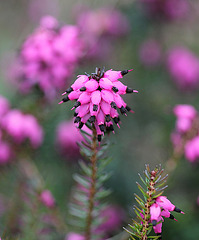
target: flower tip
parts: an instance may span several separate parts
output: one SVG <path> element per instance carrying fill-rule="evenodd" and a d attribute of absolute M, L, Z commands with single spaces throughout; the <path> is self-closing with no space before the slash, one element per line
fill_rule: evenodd
<path fill-rule="evenodd" d="M 131 113 L 136 113 L 132 110 L 130 110 Z"/>
<path fill-rule="evenodd" d="M 120 130 L 120 125 L 118 123 L 117 125 Z"/>
<path fill-rule="evenodd" d="M 72 108 L 70 109 L 72 110 L 76 108 L 74 107 Z"/>
<path fill-rule="evenodd" d="M 131 69 L 127 71 L 129 71 L 130 72 L 134 70 L 132 69 Z"/>
<path fill-rule="evenodd" d="M 174 220 L 178 222 L 178 220 L 174 218 Z"/>
<path fill-rule="evenodd" d="M 182 214 L 186 214 L 182 211 L 181 212 Z"/>
<path fill-rule="evenodd" d="M 66 92 L 65 92 L 61 94 L 63 95 L 62 96 L 66 94 Z"/>
<path fill-rule="evenodd" d="M 62 104 L 64 102 L 62 101 L 61 101 L 57 104 Z"/>
<path fill-rule="evenodd" d="M 134 93 L 138 93 L 138 91 L 137 90 L 133 90 Z"/>

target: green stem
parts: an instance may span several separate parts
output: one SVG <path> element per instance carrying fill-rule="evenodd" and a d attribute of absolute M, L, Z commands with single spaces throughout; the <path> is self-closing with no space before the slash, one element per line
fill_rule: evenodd
<path fill-rule="evenodd" d="M 93 126 L 92 132 L 93 130 L 92 140 L 91 149 L 93 153 L 90 159 L 91 161 L 91 168 L 92 172 L 91 177 L 91 184 L 89 193 L 88 208 L 88 212 L 86 224 L 85 236 L 85 240 L 89 240 L 91 239 L 92 229 L 93 211 L 94 207 L 94 203 L 95 203 L 94 199 L 96 192 L 96 186 L 97 168 L 97 133 L 95 127 Z"/>

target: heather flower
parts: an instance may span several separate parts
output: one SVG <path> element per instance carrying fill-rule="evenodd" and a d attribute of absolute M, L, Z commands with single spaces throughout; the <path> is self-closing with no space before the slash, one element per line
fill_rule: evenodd
<path fill-rule="evenodd" d="M 34 87 L 39 87 L 40 91 L 45 94 L 46 98 L 51 99 L 55 97 L 56 91 L 62 89 L 66 82 L 72 75 L 82 55 L 83 45 L 82 41 L 80 38 L 79 30 L 76 26 L 66 25 L 61 27 L 56 19 L 51 16 L 46 16 L 41 19 L 39 27 L 26 39 L 21 48 L 18 60 L 18 74 L 16 77 L 18 88 L 22 93 L 28 93 Z"/>
<path fill-rule="evenodd" d="M 161 234 L 162 230 L 162 223 L 164 220 L 163 216 L 164 217 L 169 218 L 175 220 L 176 220 L 172 214 L 171 215 L 170 211 L 173 211 L 184 214 L 184 212 L 183 212 L 169 201 L 166 196 L 160 196 L 155 199 L 155 203 L 152 204 L 150 208 L 150 219 L 152 223 L 153 227 L 155 233 L 160 234 Z"/>
<path fill-rule="evenodd" d="M 9 162 L 10 162 L 10 161 L 12 158 L 14 154 L 11 147 L 8 143 L 5 142 L 0 140 L 0 165 L 3 165 Z"/>
<path fill-rule="evenodd" d="M 157 41 L 153 39 L 149 39 L 141 44 L 139 51 L 139 55 L 141 63 L 148 67 L 154 66 L 158 64 L 160 62 L 161 58 L 161 49 L 160 45 Z"/>
<path fill-rule="evenodd" d="M 43 140 L 43 131 L 41 127 L 35 117 L 29 114 L 25 114 L 20 111 L 21 110 L 14 109 L 12 110 L 11 110 L 2 118 L 1 122 L 1 126 L 4 131 L 9 135 L 10 135 L 15 143 L 21 144 L 23 142 L 27 139 L 29 140 L 32 147 L 36 148 L 40 146 Z"/>
<path fill-rule="evenodd" d="M 51 208 L 55 207 L 55 200 L 52 194 L 49 190 L 45 190 L 41 192 L 40 197 L 41 202 L 46 206 L 46 207 Z"/>
<path fill-rule="evenodd" d="M 123 100 L 120 95 L 128 93 L 138 92 L 130 88 L 119 81 L 118 79 L 123 78 L 123 76 L 133 70 L 117 71 L 109 70 L 105 72 L 97 68 L 95 73 L 93 73 L 90 75 L 79 75 L 76 81 L 66 91 L 63 95 L 68 94 L 66 97 L 64 97 L 60 103 L 66 102 L 70 100 L 77 100 L 72 109 L 76 108 L 75 109 L 75 123 L 79 123 L 80 130 L 87 122 L 93 123 L 95 127 L 97 132 L 98 137 L 98 141 L 101 141 L 101 137 L 105 132 L 114 131 L 113 122 L 119 126 L 120 120 L 119 114 L 117 110 L 118 108 L 121 113 L 126 115 L 127 112 L 132 111 L 130 107 Z"/>
<path fill-rule="evenodd" d="M 197 87 L 199 86 L 199 58 L 196 56 L 189 50 L 185 48 L 181 47 L 176 47 L 171 50 L 168 54 L 167 64 L 169 73 L 170 73 L 173 80 L 179 89 L 183 90 L 193 90 Z"/>
<path fill-rule="evenodd" d="M 76 142 L 80 142 L 84 140 L 79 130 L 74 124 L 73 121 L 64 121 L 58 125 L 56 132 L 56 143 L 58 147 L 58 148 L 63 155 L 67 157 L 71 157 L 71 159 L 74 159 L 74 157 L 78 157 L 79 155 L 79 147 Z M 89 130 L 85 125 L 81 129 L 87 132 L 90 132 L 90 128 Z"/>
<path fill-rule="evenodd" d="M 0 118 L 7 113 L 10 108 L 10 105 L 7 99 L 0 95 Z"/>

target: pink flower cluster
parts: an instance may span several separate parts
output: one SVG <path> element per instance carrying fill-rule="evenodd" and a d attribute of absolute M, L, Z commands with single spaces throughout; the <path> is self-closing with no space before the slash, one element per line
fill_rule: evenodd
<path fill-rule="evenodd" d="M 193 123 L 198 120 L 197 119 L 198 113 L 194 107 L 190 105 L 178 105 L 174 107 L 174 113 L 177 118 L 176 123 L 176 128 L 174 133 L 172 133 L 172 141 L 174 145 L 174 147 L 179 147 L 182 143 L 182 137 L 189 132 L 193 130 Z M 196 162 L 199 158 L 199 129 L 196 129 L 196 132 L 192 139 L 189 139 L 185 144 L 184 149 L 186 158 L 191 162 Z"/>
<path fill-rule="evenodd" d="M 84 140 L 81 133 L 80 132 L 74 124 L 73 121 L 64 121 L 58 125 L 56 132 L 56 145 L 57 145 L 59 150 L 61 153 L 62 154 L 68 158 L 75 159 L 73 158 L 77 159 L 78 158 L 80 154 L 79 152 L 79 148 L 77 144 L 77 142 L 80 142 Z M 81 129 L 87 132 L 90 132 L 90 128 L 89 130 L 85 125 Z"/>
<path fill-rule="evenodd" d="M 86 9 L 82 11 L 82 8 L 86 8 L 82 6 L 79 12 L 77 8 L 78 15 L 77 13 L 77 24 L 81 30 L 83 36 L 86 43 L 88 47 L 87 51 L 87 56 L 90 58 L 96 59 L 96 57 L 104 59 L 104 56 L 108 56 L 112 48 L 112 41 L 117 38 L 121 37 L 125 35 L 129 32 L 130 27 L 127 18 L 119 11 L 114 9 L 114 10 L 108 7 L 104 8 L 99 8 L 95 10 Z"/>
<path fill-rule="evenodd" d="M 171 75 L 173 79 L 173 80 L 179 89 L 184 90 L 193 90 L 197 87 L 199 86 L 199 58 L 193 53 L 189 50 L 185 48 L 181 47 L 176 47 L 169 51 L 168 56 L 167 62 L 168 70 Z"/>
<path fill-rule="evenodd" d="M 25 140 L 29 140 L 32 147 L 36 148 L 40 146 L 43 140 L 43 131 L 41 127 L 34 116 L 27 114 L 22 113 L 20 110 L 16 109 L 10 109 L 9 102 L 4 97 L 0 96 L 0 163 L 2 164 L 8 162 L 14 154 L 14 151 L 12 147 L 12 142 L 16 148 L 16 144 L 22 144 Z M 13 141 L 8 141 L 11 140 Z"/>
<path fill-rule="evenodd" d="M 102 71 L 98 68 L 96 68 L 96 72 L 89 75 L 79 75 L 76 81 L 68 88 L 64 94 L 68 93 L 68 96 L 64 97 L 60 103 L 66 102 L 70 100 L 76 100 L 75 106 L 71 109 L 77 108 L 75 110 L 75 123 L 79 123 L 79 128 L 82 128 L 84 124 L 88 122 L 92 123 L 95 127 L 97 132 L 98 137 L 98 141 L 100 141 L 103 134 L 108 131 L 114 131 L 113 121 L 119 126 L 120 119 L 117 109 L 118 108 L 122 114 L 126 114 L 128 111 L 132 111 L 123 100 L 120 95 L 128 93 L 138 92 L 130 88 L 125 85 L 118 80 L 132 70 L 118 71 L 109 70 L 105 72 L 102 69 Z"/>
<path fill-rule="evenodd" d="M 82 56 L 83 47 L 83 43 L 81 39 L 78 27 L 70 25 L 65 25 L 60 27 L 57 20 L 51 16 L 47 16 L 42 18 L 40 22 L 40 26 L 28 37 L 23 44 L 20 51 L 17 72 L 18 87 L 22 93 L 27 93 L 34 87 L 38 87 L 45 95 L 49 99 L 55 96 L 57 90 L 61 89 L 65 86 L 67 79 L 69 79 L 73 73 L 76 66 Z"/>
<path fill-rule="evenodd" d="M 160 197 L 156 198 L 155 203 L 152 204 L 150 208 L 150 219 L 152 223 L 155 233 L 160 234 L 161 234 L 162 230 L 162 222 L 164 221 L 163 217 L 164 217 L 176 220 L 172 214 L 171 215 L 170 211 L 175 211 L 179 213 L 183 213 L 184 214 L 181 210 L 174 205 L 164 196 L 158 196 Z"/>
<path fill-rule="evenodd" d="M 165 17 L 167 19 L 172 20 L 184 18 L 188 13 L 190 7 L 188 1 L 186 0 L 144 0 L 140 0 L 150 15 L 153 16 Z"/>

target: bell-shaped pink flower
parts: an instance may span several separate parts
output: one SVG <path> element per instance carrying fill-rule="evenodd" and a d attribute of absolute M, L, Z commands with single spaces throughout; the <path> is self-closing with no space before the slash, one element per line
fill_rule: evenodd
<path fill-rule="evenodd" d="M 9 163 L 12 158 L 14 154 L 10 145 L 7 143 L 0 140 L 0 165 L 3 165 Z"/>
<path fill-rule="evenodd" d="M 85 237 L 82 235 L 72 232 L 68 233 L 65 239 L 66 240 L 85 240 Z"/>
<path fill-rule="evenodd" d="M 154 227 L 157 223 L 159 217 L 161 213 L 161 209 L 159 205 L 155 203 L 151 205 L 150 210 L 150 214 L 151 218 L 150 218 L 152 222 L 152 223 Z"/>
<path fill-rule="evenodd" d="M 77 100 L 72 109 L 76 108 L 75 113 L 75 118 L 74 122 L 79 124 L 80 129 L 87 121 L 95 125 L 97 131 L 98 137 L 98 141 L 101 141 L 102 134 L 103 136 L 106 131 L 114 131 L 113 122 L 114 122 L 119 126 L 119 117 L 118 108 L 121 113 L 126 115 L 126 113 L 130 111 L 133 112 L 127 105 L 121 97 L 122 94 L 137 92 L 137 91 L 132 89 L 125 85 L 118 80 L 121 78 L 131 70 L 118 71 L 114 71 L 110 70 L 106 71 L 96 68 L 96 72 L 89 75 L 80 75 L 75 82 L 75 83 L 70 86 L 63 95 L 68 94 L 68 96 L 64 97 L 60 103 L 66 102 L 70 100 Z M 72 93 L 75 97 L 71 98 Z"/>

